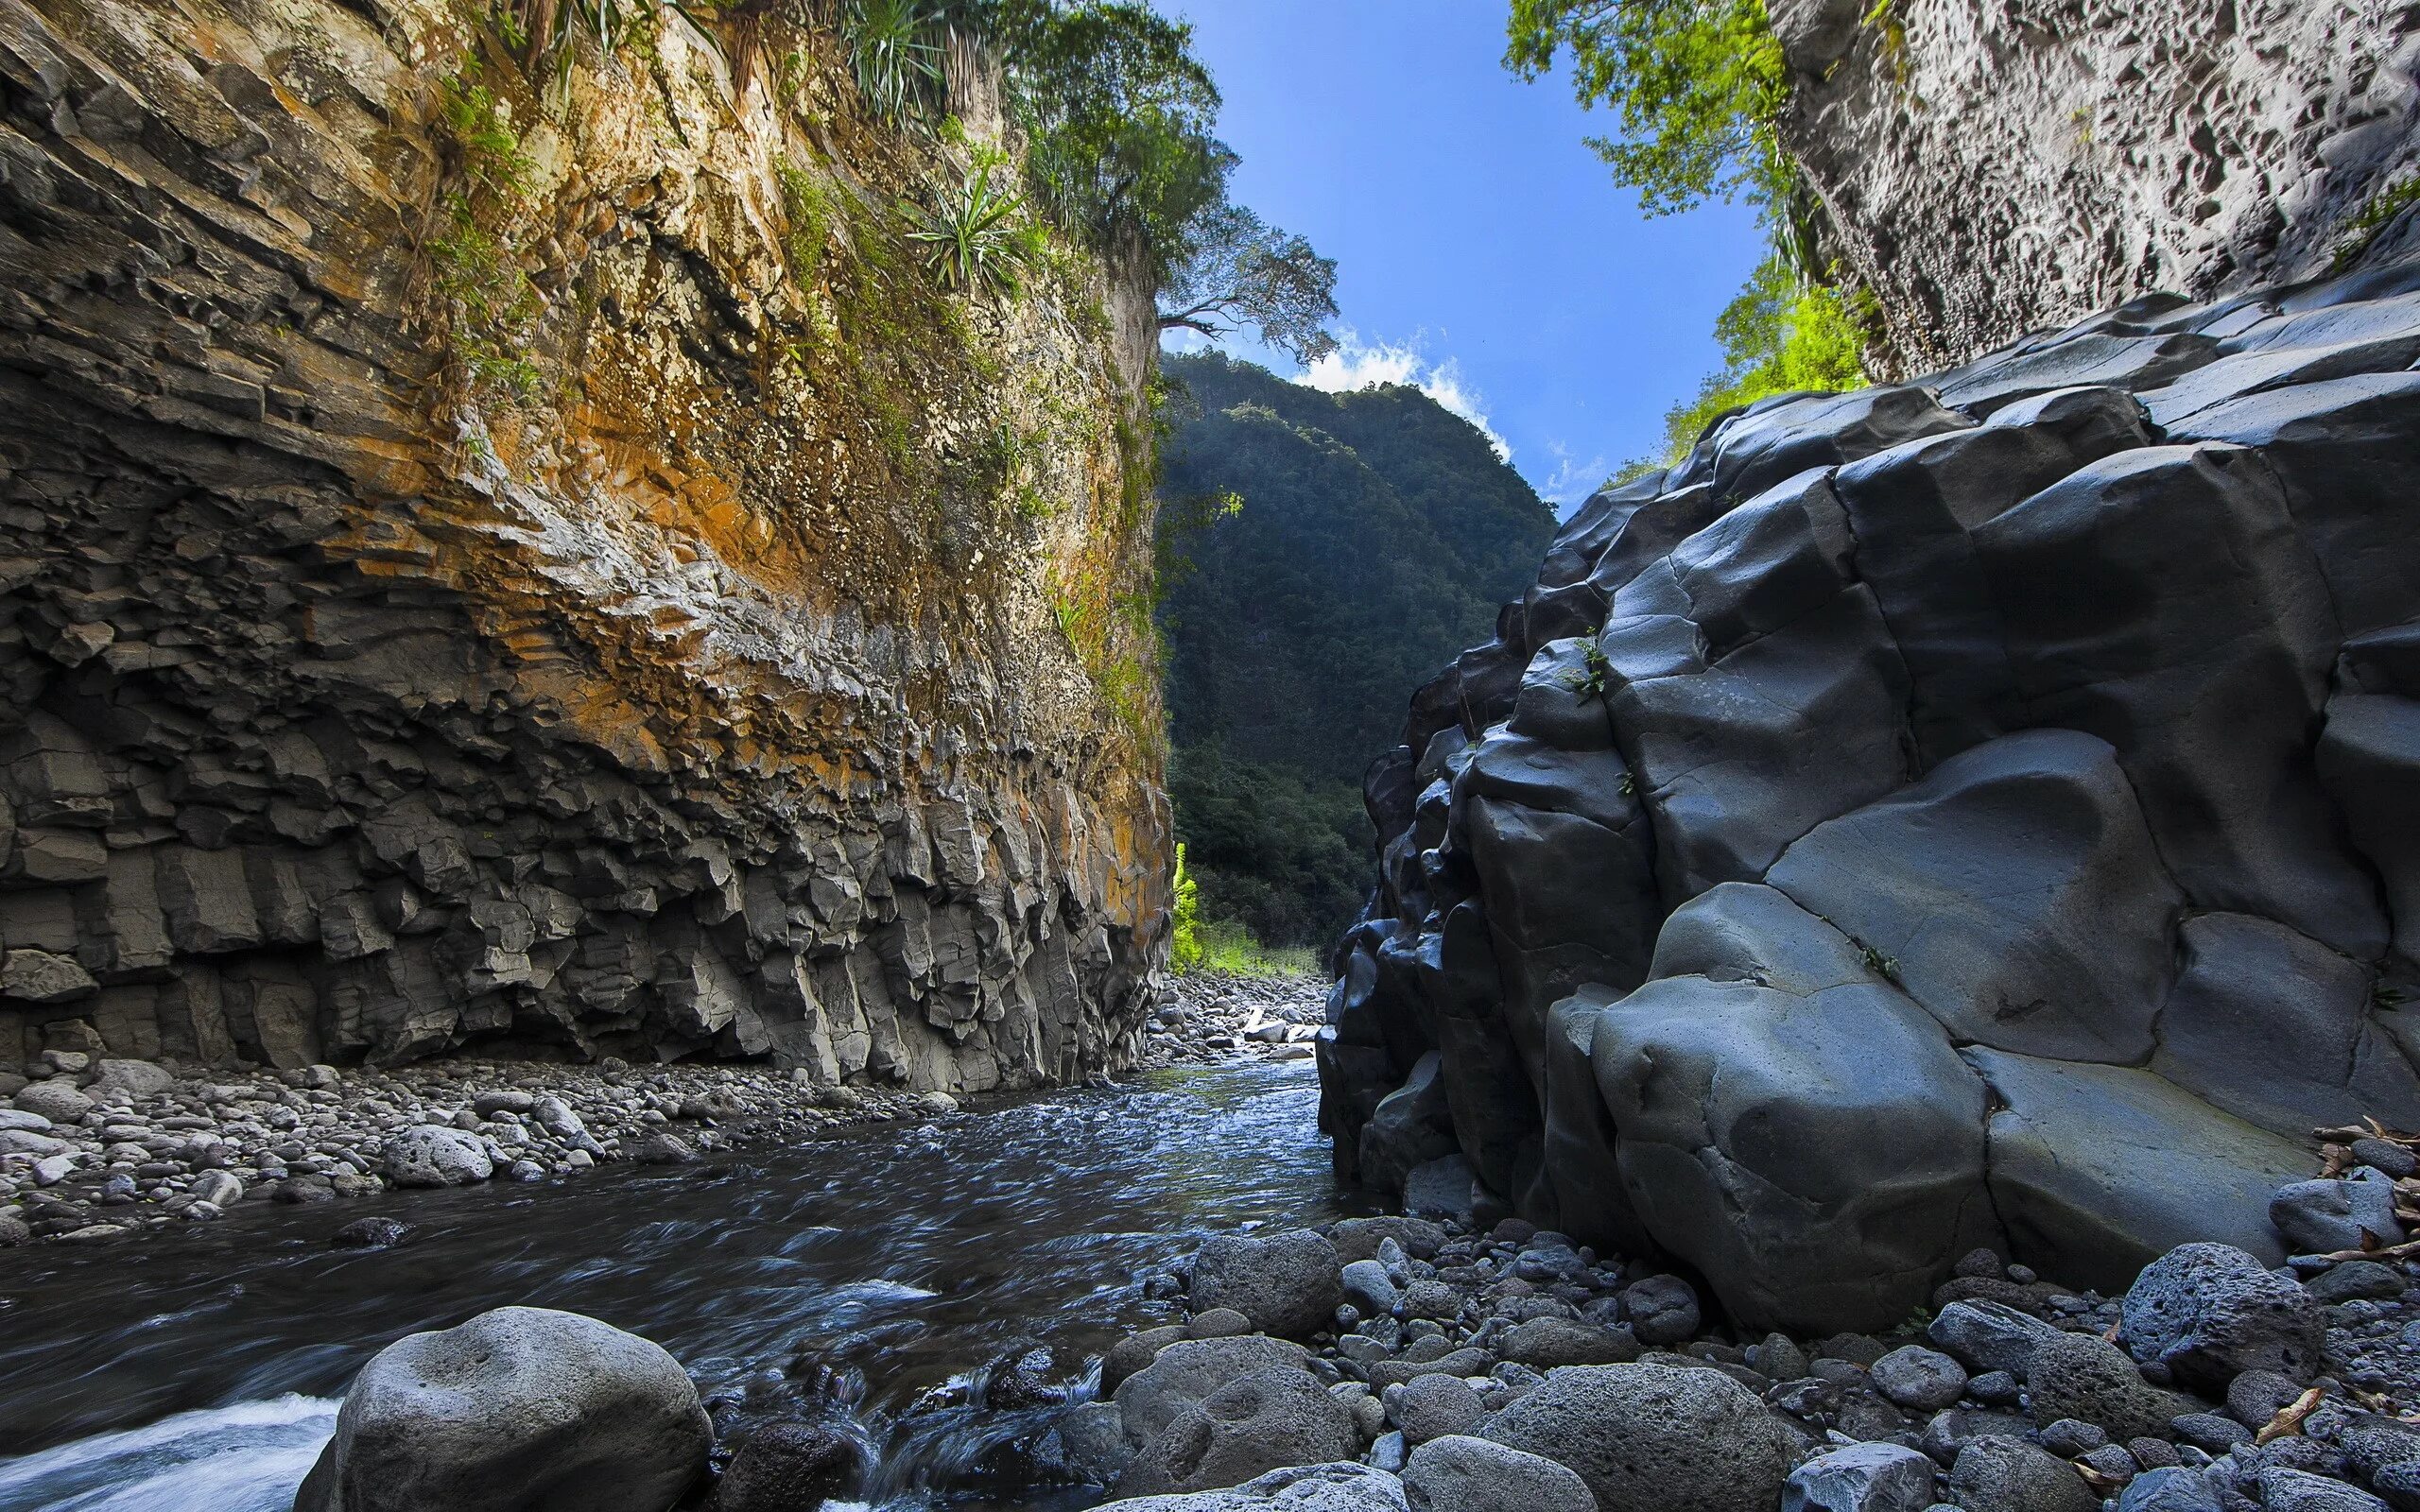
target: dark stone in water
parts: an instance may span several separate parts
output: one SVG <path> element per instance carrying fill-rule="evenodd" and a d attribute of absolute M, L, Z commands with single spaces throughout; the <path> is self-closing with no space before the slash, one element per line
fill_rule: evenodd
<path fill-rule="evenodd" d="M 395 1219 L 380 1217 L 365 1217 L 347 1224 L 332 1234 L 330 1243 L 337 1247 L 359 1248 L 385 1248 L 401 1243 L 409 1231 L 408 1226 Z"/>
<path fill-rule="evenodd" d="M 717 1503 L 719 1512 L 814 1512 L 828 1500 L 850 1498 L 863 1480 L 864 1462 L 858 1444 L 844 1430 L 830 1424 L 786 1419 L 766 1424 L 743 1442 L 721 1478 Z"/>

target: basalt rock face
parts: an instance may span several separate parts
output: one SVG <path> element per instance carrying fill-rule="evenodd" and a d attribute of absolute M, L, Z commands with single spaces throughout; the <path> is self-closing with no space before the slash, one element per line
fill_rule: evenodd
<path fill-rule="evenodd" d="M 556 1057 L 766 1056 L 810 1073 L 959 1090 L 1070 1078 L 1126 1058 L 1163 942 L 1167 838 L 1150 675 L 1105 606 L 1148 570 L 1149 513 L 1129 455 L 1150 357 L 1148 305 L 1077 251 L 1055 259 L 1014 299 L 944 292 L 901 235 L 900 206 L 965 173 L 970 146 L 943 146 L 866 120 L 829 37 L 769 23 L 717 50 L 674 20 L 607 57 L 585 45 L 539 95 L 511 56 L 440 3 L 88 7 L 78 0 L 0 0 L 0 1063 L 51 1046 L 207 1062 L 403 1059 L 458 1049 Z"/>
<path fill-rule="evenodd" d="M 2343 255 L 2381 262 L 2413 246 L 2412 217 L 2385 215 L 2420 167 L 2420 39 L 2411 8 L 2389 0 L 2019 0 L 1992 6 L 1776 0 L 1771 12 L 1791 76 L 1781 138 L 1823 206 L 1832 235 L 1823 250 L 1878 298 L 1900 372 L 1945 365 L 2155 289 L 2182 289 L 2198 298 L 2325 273 Z"/>
<path fill-rule="evenodd" d="M 2113 1288 L 2173 1244 L 2217 1238 L 2279 1263 L 2269 1194 L 2309 1172 L 2314 1125 L 2420 1120 L 2420 1013 L 2400 1008 L 2420 974 L 2420 261 L 2201 306 L 2157 299 L 1908 386 L 1767 401 L 1719 424 L 1679 468 L 1595 496 L 1573 516 L 1497 634 L 1415 695 L 1403 746 L 1373 765 L 1366 791 L 1384 848 L 1376 902 L 1343 943 L 1320 1062 L 1340 1173 L 1384 1181 L 1457 1146 L 1484 1187 L 1542 1224 L 1626 1253 L 1665 1253 L 1701 1270 L 1742 1326 L 1818 1332 L 1901 1320 L 1978 1245 L 2073 1280 Z"/>

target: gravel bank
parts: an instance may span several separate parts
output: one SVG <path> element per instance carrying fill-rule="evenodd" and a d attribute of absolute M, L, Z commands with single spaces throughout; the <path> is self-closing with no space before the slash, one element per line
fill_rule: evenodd
<path fill-rule="evenodd" d="M 207 1069 L 50 1051 L 19 1073 L 0 1073 L 0 1246 L 40 1239 L 113 1241 L 174 1223 L 219 1220 L 245 1204 L 337 1202 L 389 1188 L 567 1178 L 606 1160 L 683 1163 L 719 1149 L 801 1141 L 847 1126 L 957 1110 L 948 1094 L 812 1083 L 804 1073 L 728 1063 L 647 1067 L 464 1060 L 390 1068 Z M 1173 980 L 1148 1033 L 1138 1070 L 1245 1055 L 1307 1058 L 1325 988 L 1317 979 L 1200 976 Z"/>

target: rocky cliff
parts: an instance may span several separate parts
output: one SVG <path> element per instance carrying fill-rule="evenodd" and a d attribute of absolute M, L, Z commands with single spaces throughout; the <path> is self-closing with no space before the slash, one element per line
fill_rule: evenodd
<path fill-rule="evenodd" d="M 1842 273 L 1879 297 L 1895 372 L 1959 363 L 2034 329 L 2064 324 L 2147 291 L 2178 288 L 2197 297 L 2326 273 L 2340 261 L 2386 260 L 2412 244 L 2409 208 L 2420 180 L 2420 17 L 2397 0 L 2025 0 L 1985 6 L 1930 0 L 1774 0 L 1770 9 L 1792 76 L 1781 140 L 1823 203 Z"/>
<path fill-rule="evenodd" d="M 1978 1245 L 2076 1283 L 2116 1287 L 2169 1245 L 2217 1237 L 2280 1263 L 2270 1194 L 2313 1168 L 2312 1129 L 2362 1118 L 2420 1126 L 2420 261 L 2201 304 L 2159 296 L 1910 385 L 1767 401 L 1720 423 L 1680 467 L 1597 495 L 1572 516 L 1496 636 L 1416 694 L 1402 746 L 1372 767 L 1367 795 L 1384 844 L 1377 904 L 1346 939 L 1320 1064 L 1340 1171 L 1390 1188 L 1427 1162 L 1466 1158 L 1482 1186 L 1543 1223 L 1613 1251 L 1671 1255 L 1700 1269 L 1741 1325 L 1816 1332 L 1897 1323 Z"/>
<path fill-rule="evenodd" d="M 1144 403 L 1152 339 L 1147 295 L 1058 245 L 1014 296 L 945 291 L 905 237 L 904 206 L 962 178 L 983 140 L 910 134 L 867 117 L 831 36 L 762 17 L 716 41 L 654 7 L 610 50 L 588 41 L 529 71 L 504 39 L 439 0 L 157 3 L 0 0 L 0 1063 L 48 1046 L 211 1061 L 398 1060 L 461 1048 L 548 1057 L 767 1056 L 812 1074 L 960 1090 L 1077 1076 L 1126 1056 L 1165 927 L 1167 834 L 1148 629 L 1122 609 L 1149 572 Z"/>

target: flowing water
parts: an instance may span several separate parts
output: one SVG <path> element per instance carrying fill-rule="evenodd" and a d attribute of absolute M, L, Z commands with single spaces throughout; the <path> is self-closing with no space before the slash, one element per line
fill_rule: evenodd
<path fill-rule="evenodd" d="M 1089 1390 L 1083 1362 L 1131 1327 L 1165 1319 L 1145 1280 L 1213 1229 L 1335 1215 L 1309 1062 L 1237 1062 L 1154 1074 L 1128 1088 L 1058 1094 L 977 1117 L 865 1130 L 786 1149 L 756 1149 L 699 1167 L 609 1168 L 559 1187 L 497 1186 L 269 1211 L 108 1246 L 46 1245 L 0 1253 L 0 1512 L 282 1512 L 332 1429 L 337 1396 L 366 1358 L 405 1332 L 451 1326 L 498 1304 L 529 1304 L 583 1312 L 657 1341 L 687 1366 L 723 1424 L 799 1412 L 843 1417 L 874 1461 L 869 1499 L 899 1507 L 1084 1507 L 1102 1495 L 1053 1471 L 1046 1436 L 1053 1407 L 991 1408 L 984 1366 L 1031 1340 L 1053 1350 L 1052 1385 L 1078 1398 Z M 334 1229 L 366 1213 L 390 1213 L 415 1226 L 409 1243 L 380 1252 L 331 1249 Z"/>

